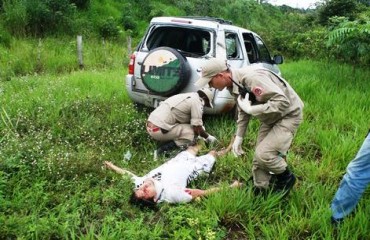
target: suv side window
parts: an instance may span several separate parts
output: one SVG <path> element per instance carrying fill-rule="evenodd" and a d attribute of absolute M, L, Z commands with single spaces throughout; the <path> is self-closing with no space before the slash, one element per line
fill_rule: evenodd
<path fill-rule="evenodd" d="M 260 62 L 264 62 L 271 63 L 271 57 L 269 52 L 266 46 L 260 38 L 256 36 L 256 42 L 258 50 L 258 57 Z"/>
<path fill-rule="evenodd" d="M 258 61 L 257 52 L 257 48 L 255 44 L 255 41 L 253 35 L 248 33 L 243 33 L 243 38 L 244 44 L 247 54 L 248 58 L 250 63 L 255 63 Z"/>
<path fill-rule="evenodd" d="M 179 27 L 165 26 L 157 26 L 151 33 L 146 43 L 148 50 L 160 47 L 168 47 L 176 49 L 182 51 L 186 56 L 186 53 L 191 54 L 192 57 L 197 56 L 202 56 L 209 53 L 210 49 L 210 42 L 211 36 L 210 32 L 204 30 Z"/>
<path fill-rule="evenodd" d="M 242 53 L 239 40 L 238 41 L 238 37 L 237 33 L 233 32 L 225 32 L 225 42 L 227 59 L 242 59 Z"/>

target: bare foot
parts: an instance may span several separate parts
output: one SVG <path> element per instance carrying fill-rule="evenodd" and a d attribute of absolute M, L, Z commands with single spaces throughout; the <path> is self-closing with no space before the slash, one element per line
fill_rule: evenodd
<path fill-rule="evenodd" d="M 217 157 L 218 156 L 218 152 L 214 151 L 216 150 L 212 150 L 207 154 L 213 155 L 211 156 Z"/>

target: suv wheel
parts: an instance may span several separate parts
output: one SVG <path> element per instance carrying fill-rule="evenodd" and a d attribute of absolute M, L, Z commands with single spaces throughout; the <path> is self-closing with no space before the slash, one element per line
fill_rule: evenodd
<path fill-rule="evenodd" d="M 190 67 L 185 57 L 175 49 L 167 47 L 160 47 L 150 51 L 143 61 L 141 71 L 141 77 L 145 87 L 154 93 L 163 96 L 169 96 L 177 93 L 188 83 L 190 75 Z"/>

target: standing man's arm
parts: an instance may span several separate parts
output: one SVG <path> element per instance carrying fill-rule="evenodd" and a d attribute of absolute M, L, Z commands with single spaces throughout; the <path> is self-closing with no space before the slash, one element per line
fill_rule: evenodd
<path fill-rule="evenodd" d="M 238 105 L 238 110 L 237 129 L 234 141 L 233 140 L 232 151 L 235 157 L 242 155 L 243 153 L 244 155 L 244 152 L 241 147 L 243 140 L 244 137 L 247 132 L 247 129 L 251 116 L 240 109 Z"/>

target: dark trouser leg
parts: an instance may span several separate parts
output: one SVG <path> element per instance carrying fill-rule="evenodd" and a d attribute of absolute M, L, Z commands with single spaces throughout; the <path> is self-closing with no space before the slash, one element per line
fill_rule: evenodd
<path fill-rule="evenodd" d="M 282 193 L 286 196 L 293 187 L 296 181 L 296 178 L 294 174 L 290 171 L 288 167 L 287 167 L 285 171 L 283 173 L 277 174 L 276 175 L 276 180 L 274 183 L 273 187 L 273 191 Z"/>

